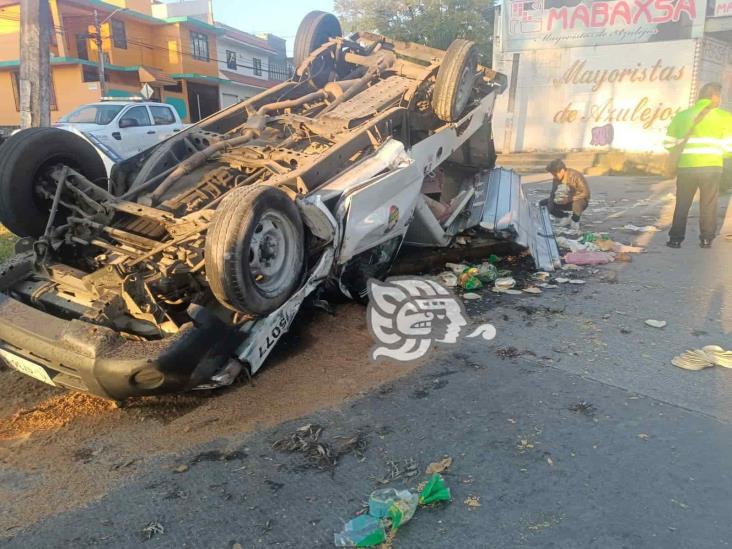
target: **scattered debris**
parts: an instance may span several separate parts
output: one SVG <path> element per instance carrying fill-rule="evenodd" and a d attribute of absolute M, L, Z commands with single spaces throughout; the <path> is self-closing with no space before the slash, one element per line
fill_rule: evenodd
<path fill-rule="evenodd" d="M 145 540 L 150 540 L 156 535 L 160 535 L 164 534 L 165 530 L 163 525 L 160 522 L 154 521 L 145 526 L 142 530 L 142 533 Z"/>
<path fill-rule="evenodd" d="M 407 522 L 412 518 L 417 508 L 419 501 L 419 497 L 408 490 L 397 490 L 393 488 L 387 488 L 374 491 L 369 498 L 369 515 L 378 518 L 387 518 L 391 519 L 391 528 L 395 529 Z"/>
<path fill-rule="evenodd" d="M 178 466 L 172 471 L 175 473 L 183 473 L 189 470 L 189 466 L 186 464 L 182 464 Z"/>
<path fill-rule="evenodd" d="M 698 371 L 707 368 L 713 367 L 714 365 L 702 350 L 689 350 L 675 357 L 671 361 L 672 365 L 676 366 L 683 369 L 694 371 Z"/>
<path fill-rule="evenodd" d="M 645 324 L 652 327 L 660 329 L 665 327 L 668 323 L 665 321 L 661 321 L 653 319 L 649 319 L 645 321 Z"/>
<path fill-rule="evenodd" d="M 525 293 L 534 294 L 540 294 L 542 293 L 541 289 L 540 289 L 536 287 L 528 287 L 523 289 L 524 294 Z M 544 286 L 549 286 L 547 285 L 546 285 Z"/>
<path fill-rule="evenodd" d="M 636 436 L 642 440 L 647 440 L 649 439 L 649 435 L 645 433 L 640 433 Z"/>
<path fill-rule="evenodd" d="M 598 251 L 579 251 L 577 252 L 570 252 L 563 257 L 564 263 L 579 265 L 601 265 L 613 262 L 615 258 L 614 254 L 608 252 Z"/>
<path fill-rule="evenodd" d="M 405 478 L 416 476 L 418 473 L 418 468 L 415 460 L 411 458 L 400 460 L 390 460 L 386 462 L 388 469 L 387 473 L 383 478 L 375 480 L 380 484 L 387 484 L 393 481 L 404 477 Z"/>
<path fill-rule="evenodd" d="M 527 439 L 520 439 L 516 446 L 516 450 L 520 453 L 522 453 L 526 452 L 526 451 L 534 448 L 534 446 L 533 442 L 532 442 Z"/>
<path fill-rule="evenodd" d="M 495 354 L 500 358 L 504 360 L 507 359 L 511 359 L 516 358 L 521 356 L 525 353 L 512 346 L 507 347 L 501 347 L 495 350 Z"/>
<path fill-rule="evenodd" d="M 574 412 L 581 413 L 587 415 L 594 415 L 595 409 L 594 405 L 585 401 L 581 401 L 574 404 L 569 407 L 569 410 Z"/>
<path fill-rule="evenodd" d="M 392 488 L 380 489 L 372 492 L 369 498 L 368 512 L 352 519 L 345 524 L 342 531 L 334 535 L 334 542 L 337 547 L 367 547 L 380 544 L 392 539 L 398 529 L 411 519 L 419 505 L 429 505 L 443 501 L 449 501 L 451 497 L 449 488 L 447 488 L 442 477 L 439 473 L 435 473 L 428 480 L 418 496 L 409 490 L 397 490 Z"/>
<path fill-rule="evenodd" d="M 445 268 L 451 271 L 456 275 L 459 275 L 469 268 L 469 266 L 465 264 L 447 263 L 446 262 L 445 267 Z"/>
<path fill-rule="evenodd" d="M 576 252 L 585 251 L 591 248 L 588 245 L 583 243 L 578 240 L 570 239 L 565 237 L 559 236 L 555 238 L 560 249 L 568 250 L 571 252 Z"/>
<path fill-rule="evenodd" d="M 622 227 L 622 229 L 634 232 L 644 233 L 651 232 L 657 232 L 661 229 L 653 225 L 639 226 L 632 224 L 627 224 Z"/>
<path fill-rule="evenodd" d="M 441 473 L 450 467 L 453 461 L 451 457 L 446 457 L 439 461 L 429 464 L 425 471 L 425 474 L 430 475 L 437 473 Z"/>
<path fill-rule="evenodd" d="M 437 473 L 432 475 L 422 490 L 419 497 L 419 503 L 422 505 L 429 505 L 445 501 L 450 501 L 451 497 L 450 490 L 446 485 L 443 478 L 440 474 Z"/>
<path fill-rule="evenodd" d="M 463 299 L 468 300 L 477 300 L 481 299 L 481 297 L 478 293 L 469 292 L 462 295 Z"/>
<path fill-rule="evenodd" d="M 458 279 L 457 275 L 450 271 L 446 271 L 437 276 L 438 282 L 444 286 L 448 288 L 455 288 L 458 284 Z"/>
<path fill-rule="evenodd" d="M 299 428 L 288 436 L 275 442 L 272 447 L 276 450 L 291 453 L 301 453 L 305 458 L 305 468 L 313 468 L 333 471 L 340 457 L 352 452 L 357 458 L 362 459 L 367 445 L 365 435 L 361 432 L 350 438 L 340 437 L 343 441 L 335 449 L 329 444 L 319 440 L 323 430 L 321 426 L 314 424 L 308 424 Z"/>
<path fill-rule="evenodd" d="M 501 278 L 497 278 L 494 283 L 494 288 L 501 290 L 507 290 L 513 288 L 516 284 L 516 280 L 511 277 L 505 277 Z"/>
<path fill-rule="evenodd" d="M 476 508 L 481 506 L 480 499 L 478 496 L 468 496 L 464 501 L 464 502 L 468 507 L 472 508 Z"/>
<path fill-rule="evenodd" d="M 586 283 L 585 280 L 579 279 L 570 279 L 569 282 L 571 284 L 577 285 L 581 285 Z"/>
<path fill-rule="evenodd" d="M 495 292 L 504 294 L 513 295 L 522 295 L 523 291 L 514 289 L 500 290 L 496 290 L 494 289 Z"/>
<path fill-rule="evenodd" d="M 715 345 L 709 345 L 700 349 L 692 350 L 688 350 L 680 355 L 673 358 L 671 363 L 680 368 L 688 370 L 696 371 L 715 366 L 728 368 L 732 368 L 732 351 L 725 351 L 722 347 Z"/>
<path fill-rule="evenodd" d="M 334 544 L 338 547 L 368 547 L 377 545 L 386 541 L 386 531 L 383 522 L 379 519 L 366 514 L 356 517 L 347 522 L 341 532 L 334 535 Z"/>

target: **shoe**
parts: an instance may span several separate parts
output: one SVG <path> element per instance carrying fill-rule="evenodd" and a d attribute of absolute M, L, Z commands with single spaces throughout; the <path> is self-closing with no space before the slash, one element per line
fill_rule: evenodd
<path fill-rule="evenodd" d="M 666 244 L 667 247 L 677 249 L 681 248 L 681 241 L 669 240 Z"/>
<path fill-rule="evenodd" d="M 703 248 L 707 249 L 712 247 L 712 240 L 710 239 L 701 239 L 699 244 L 701 248 Z"/>

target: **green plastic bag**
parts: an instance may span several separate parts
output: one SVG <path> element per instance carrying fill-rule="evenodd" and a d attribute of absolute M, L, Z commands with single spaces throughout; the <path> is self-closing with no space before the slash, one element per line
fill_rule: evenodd
<path fill-rule="evenodd" d="M 498 275 L 498 270 L 492 263 L 488 262 L 483 262 L 478 269 L 477 279 L 484 283 L 489 283 L 494 282 Z"/>
<path fill-rule="evenodd" d="M 488 262 L 495 265 L 495 264 L 499 263 L 501 258 L 493 254 L 491 254 L 488 258 Z"/>
<path fill-rule="evenodd" d="M 427 505 L 443 501 L 448 501 L 451 499 L 450 490 L 445 484 L 443 477 L 439 473 L 435 473 L 429 480 L 420 494 L 419 501 L 420 505 Z"/>
<path fill-rule="evenodd" d="M 386 534 L 384 526 L 380 519 L 367 515 L 361 515 L 351 520 L 344 525 L 343 531 L 334 535 L 334 542 L 336 547 L 369 547 L 381 544 L 386 540 Z"/>

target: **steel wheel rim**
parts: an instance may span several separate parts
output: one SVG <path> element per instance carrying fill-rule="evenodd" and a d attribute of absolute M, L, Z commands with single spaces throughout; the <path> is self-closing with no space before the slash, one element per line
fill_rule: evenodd
<path fill-rule="evenodd" d="M 251 238 L 249 249 L 249 270 L 253 281 L 258 290 L 269 295 L 276 295 L 287 289 L 295 273 L 297 260 L 295 253 L 297 233 L 295 226 L 288 217 L 274 210 L 266 210 L 258 220 Z"/>
<path fill-rule="evenodd" d="M 473 76 L 474 72 L 469 64 L 468 66 L 464 67 L 463 71 L 460 77 L 460 81 L 457 92 L 455 105 L 456 109 L 456 114 L 461 114 L 467 105 L 472 92 L 474 81 Z"/>

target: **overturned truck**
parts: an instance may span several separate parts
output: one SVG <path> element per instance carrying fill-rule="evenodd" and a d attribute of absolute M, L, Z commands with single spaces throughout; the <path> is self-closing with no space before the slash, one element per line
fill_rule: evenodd
<path fill-rule="evenodd" d="M 326 286 L 354 298 L 364 298 L 368 278 L 385 276 L 401 246 L 448 246 L 459 232 L 480 225 L 489 214 L 498 230 L 505 216 L 497 214 L 500 198 L 488 189 L 495 158 L 491 137 L 491 117 L 496 96 L 505 89 L 505 77 L 480 65 L 474 43 L 456 39 L 446 52 L 369 33 L 344 36 L 335 16 L 313 11 L 302 22 L 295 41 L 296 76 L 257 96 L 223 110 L 150 149 L 116 165 L 108 178 L 97 150 L 81 137 L 53 128 L 27 129 L 10 138 L 0 149 L 0 221 L 22 238 L 17 255 L 0 268 L 0 354 L 11 367 L 48 383 L 117 400 L 231 383 L 243 368 L 254 374 L 292 321 L 304 299 L 317 288 Z"/>

